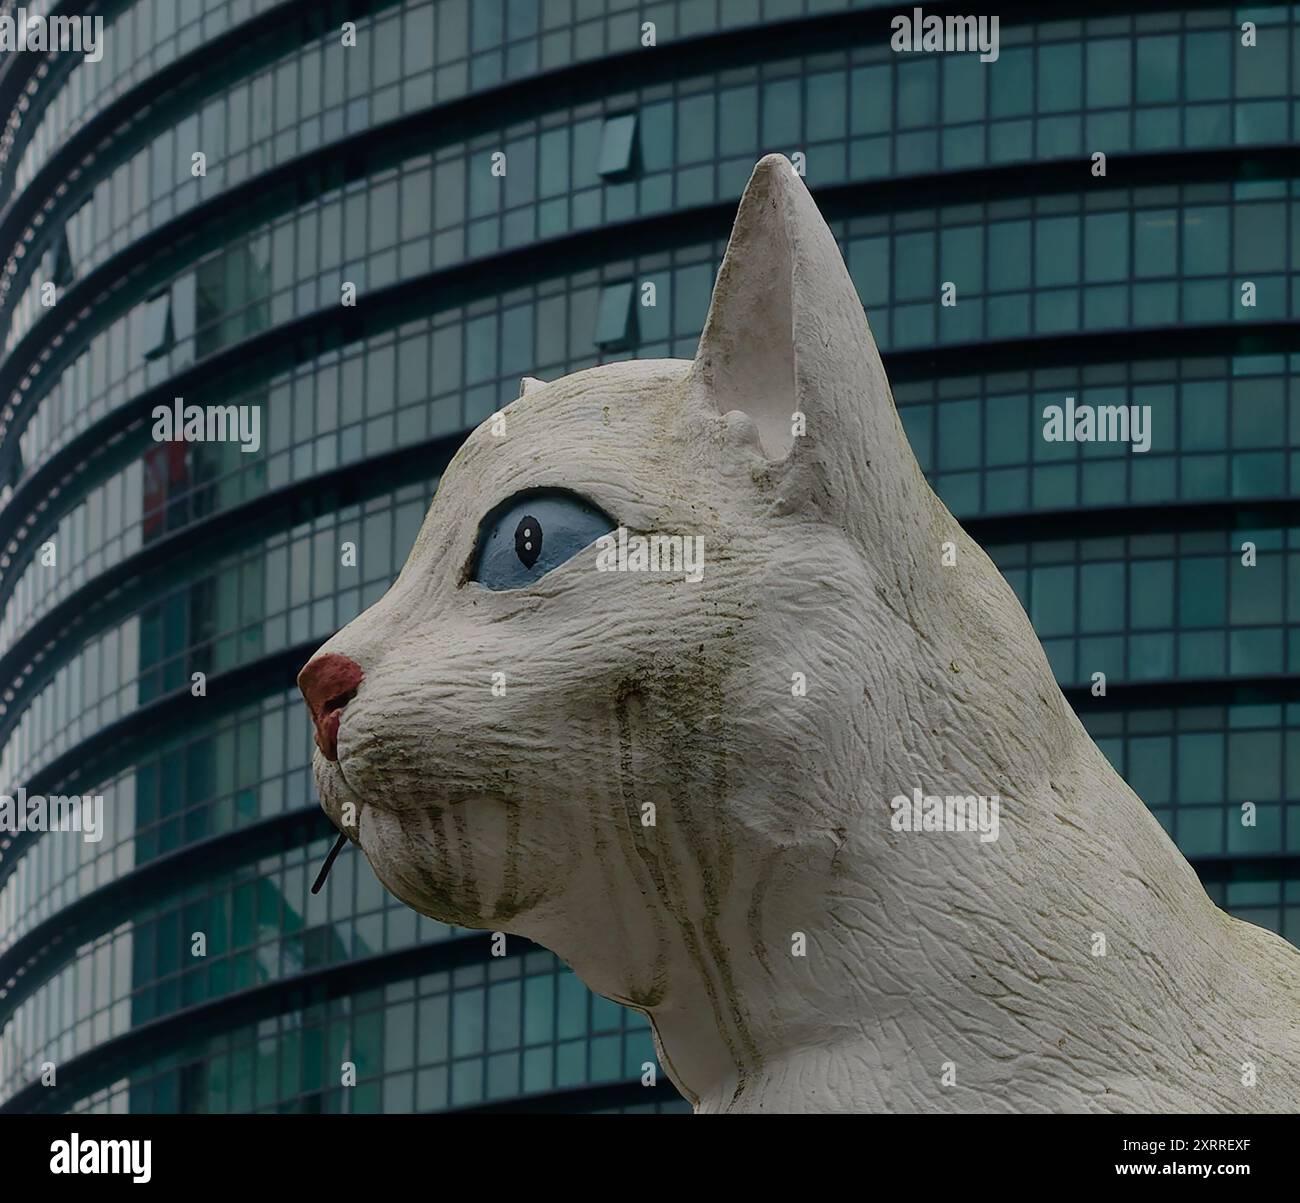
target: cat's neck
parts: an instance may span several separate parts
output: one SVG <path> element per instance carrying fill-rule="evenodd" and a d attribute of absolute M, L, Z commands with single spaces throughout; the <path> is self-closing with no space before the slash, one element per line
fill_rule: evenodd
<path fill-rule="evenodd" d="M 992 853 L 968 833 L 919 832 L 890 846 L 883 862 L 878 838 L 852 832 L 823 859 L 740 863 L 714 923 L 664 922 L 659 899 L 650 899 L 645 919 L 610 933 L 609 947 L 548 939 L 595 989 L 645 1010 L 653 1023 L 663 1066 L 698 1110 L 972 1110 L 987 1105 L 1016 1109 L 1188 1108 L 1197 1101 L 1157 1066 L 1162 1051 L 1141 1035 L 1144 1022 L 1182 1032 L 1202 1048 L 1218 1047 L 1241 1015 L 1264 1016 L 1269 991 L 1220 981 L 1225 953 L 1250 976 L 1227 919 L 1210 904 L 1194 874 L 1150 816 L 1088 740 L 1049 783 L 1020 787 Z M 657 947 L 656 969 L 619 980 L 617 965 Z M 1222 1047 L 1220 1069 L 1242 1050 Z"/>

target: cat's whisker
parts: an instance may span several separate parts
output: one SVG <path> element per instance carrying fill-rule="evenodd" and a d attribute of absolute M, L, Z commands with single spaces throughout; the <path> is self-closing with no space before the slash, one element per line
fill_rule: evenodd
<path fill-rule="evenodd" d="M 318 894 L 322 888 L 335 860 L 347 841 L 347 835 L 341 832 L 326 858 L 314 883 L 311 888 L 311 894 Z"/>

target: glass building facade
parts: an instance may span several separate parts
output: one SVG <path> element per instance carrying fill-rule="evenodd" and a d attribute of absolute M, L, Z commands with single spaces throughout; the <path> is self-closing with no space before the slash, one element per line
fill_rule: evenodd
<path fill-rule="evenodd" d="M 386 895 L 358 854 L 341 856 L 323 894 L 308 889 L 335 833 L 313 798 L 310 724 L 292 679 L 315 647 L 387 590 L 458 440 L 534 375 L 547 379 L 613 359 L 693 355 L 736 202 L 757 157 L 775 150 L 794 157 L 838 238 L 884 355 L 907 432 L 931 481 L 1023 598 L 1059 679 L 1098 743 L 1166 826 L 1223 907 L 1300 943 L 1300 18 L 1300 4 L 1099 3 L 1001 4 L 1000 58 L 891 51 L 892 4 L 843 0 L 108 0 L 102 60 L 10 53 L 0 64 L 0 324 L 0 793 L 104 795 L 104 836 L 0 831 L 0 1111 L 403 1111 L 477 1107 L 650 1111 L 685 1107 L 663 1076 L 641 1017 L 589 993 L 554 956 L 515 938 L 494 958 L 488 937 L 425 920 Z M 151 410 L 172 400 L 258 407 L 261 444 L 154 442 Z M 1044 406 L 1149 405 L 1151 446 L 1044 441 Z"/>

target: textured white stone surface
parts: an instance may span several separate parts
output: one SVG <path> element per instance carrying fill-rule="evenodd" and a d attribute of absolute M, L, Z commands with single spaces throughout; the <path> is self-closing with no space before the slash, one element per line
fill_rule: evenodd
<path fill-rule="evenodd" d="M 1010 587 L 928 487 L 906 441 L 868 324 L 830 232 L 788 161 L 773 155 L 759 163 L 742 201 L 696 361 L 629 361 L 537 383 L 505 409 L 506 435 L 478 428 L 451 463 L 406 566 L 388 594 L 322 648 L 357 660 L 366 676 L 340 719 L 337 763 L 315 758 L 323 806 L 337 824 L 348 801 L 359 809 L 352 834 L 387 888 L 420 912 L 451 923 L 526 935 L 560 954 L 592 989 L 649 1014 L 666 1071 L 698 1110 L 1236 1111 L 1300 1109 L 1300 954 L 1277 936 L 1217 910 L 1164 830 L 1096 748 L 1056 686 L 1033 629 Z M 558 486 L 588 497 L 632 531 L 704 535 L 707 567 L 698 585 L 667 574 L 597 573 L 591 546 L 529 588 L 494 592 L 466 579 L 481 516 L 519 489 Z M 1000 838 L 891 830 L 891 797 L 923 792 L 1001 797 Z M 794 410 L 806 414 L 807 436 L 791 439 Z M 791 696 L 794 672 L 806 673 L 807 696 Z M 943 542 L 956 543 L 956 567 L 942 566 Z M 506 673 L 506 696 L 492 696 L 492 673 Z"/>

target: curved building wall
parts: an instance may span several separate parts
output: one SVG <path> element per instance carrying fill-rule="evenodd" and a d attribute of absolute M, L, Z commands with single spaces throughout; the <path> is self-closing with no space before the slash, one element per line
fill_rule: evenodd
<path fill-rule="evenodd" d="M 341 857 L 322 895 L 307 889 L 334 833 L 312 796 L 308 717 L 291 683 L 311 650 L 383 593 L 403 561 L 444 466 L 467 431 L 516 393 L 521 374 L 550 378 L 612 359 L 693 355 L 739 191 L 763 152 L 796 153 L 862 295 L 920 465 L 1023 598 L 1062 686 L 1102 748 L 1178 841 L 1221 906 L 1300 942 L 1300 533 L 1295 499 L 1300 488 L 1300 5 L 1116 4 L 1002 4 L 999 60 L 890 50 L 891 5 L 825 0 L 417 0 L 365 3 L 140 0 L 105 4 L 105 59 L 10 54 L 0 66 L 0 332 L 0 790 L 104 795 L 104 837 L 0 832 L 0 1110 L 397 1111 L 500 1106 L 589 1110 L 674 1109 L 642 1018 L 588 993 L 552 955 L 514 939 L 494 958 L 487 937 L 424 920 L 388 897 L 359 856 Z M 1079 405 L 1149 405 L 1151 446 L 1045 442 L 1042 409 L 1070 397 Z M 259 446 L 155 442 L 151 411 L 174 400 L 257 407 Z"/>

